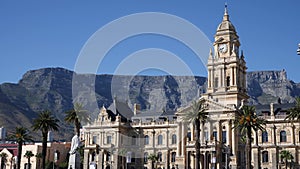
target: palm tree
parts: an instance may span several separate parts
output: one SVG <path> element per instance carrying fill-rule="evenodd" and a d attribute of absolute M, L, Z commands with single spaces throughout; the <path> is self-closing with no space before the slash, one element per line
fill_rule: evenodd
<path fill-rule="evenodd" d="M 9 137 L 17 142 L 18 146 L 17 164 L 17 169 L 20 169 L 21 168 L 20 163 L 21 165 L 22 149 L 23 143 L 25 143 L 27 141 L 33 141 L 31 135 L 30 137 L 29 132 L 26 128 L 22 127 L 16 127 L 15 130 L 15 132 L 11 135 Z"/>
<path fill-rule="evenodd" d="M 287 169 L 288 160 L 293 160 L 294 157 L 293 156 L 291 152 L 286 150 L 282 150 L 279 155 L 280 155 L 280 158 L 285 161 L 285 169 Z"/>
<path fill-rule="evenodd" d="M 154 154 L 151 154 L 148 156 L 148 160 L 152 161 L 151 162 L 151 168 L 154 169 L 154 164 L 157 160 L 158 162 L 158 156 Z"/>
<path fill-rule="evenodd" d="M 30 159 L 30 158 L 34 156 L 35 155 L 31 152 L 33 151 L 26 151 L 25 156 L 24 154 L 25 159 L 26 157 L 28 161 L 27 164 L 27 169 L 30 169 L 31 168 Z"/>
<path fill-rule="evenodd" d="M 0 154 L 1 162 L 1 169 L 5 169 L 7 167 L 5 167 L 7 160 L 8 155 L 7 154 L 3 152 L 3 153 Z"/>
<path fill-rule="evenodd" d="M 237 110 L 237 115 L 234 124 L 234 128 L 235 128 L 239 129 L 242 135 L 246 135 L 246 169 L 251 169 L 251 151 L 252 149 L 251 144 L 251 140 L 252 130 L 254 130 L 256 132 L 258 130 L 264 131 L 265 130 L 264 126 L 266 123 L 267 122 L 263 119 L 258 117 L 255 112 L 255 107 L 253 106 L 244 105 L 242 108 L 238 109 Z"/>
<path fill-rule="evenodd" d="M 193 124 L 195 129 L 195 142 L 196 158 L 195 169 L 199 169 L 200 167 L 200 163 L 199 165 L 200 159 L 200 125 L 203 124 L 204 124 L 208 117 L 208 112 L 206 112 L 207 108 L 205 102 L 205 100 L 199 100 L 201 101 L 196 102 L 198 101 L 193 102 L 192 109 L 191 111 L 190 111 L 185 114 L 184 119 L 185 122 L 189 122 Z"/>
<path fill-rule="evenodd" d="M 40 159 L 42 158 L 42 154 L 41 153 L 37 153 L 35 156 L 37 159 L 37 168 L 40 168 L 41 164 L 40 166 Z"/>
<path fill-rule="evenodd" d="M 294 107 L 289 109 L 289 111 L 288 109 L 289 115 L 284 119 L 295 120 L 293 119 L 300 120 L 300 97 L 297 97 L 296 99 L 296 103 Z"/>
<path fill-rule="evenodd" d="M 74 108 L 64 113 L 66 114 L 66 115 L 64 120 L 68 123 L 74 123 L 75 129 L 76 129 L 76 133 L 79 137 L 80 132 L 81 122 L 89 122 L 89 116 L 87 115 L 87 111 L 83 109 L 83 105 L 79 103 L 75 103 L 74 106 Z"/>
<path fill-rule="evenodd" d="M 45 111 L 41 113 L 40 113 L 36 119 L 35 118 L 33 122 L 33 126 L 32 126 L 34 131 L 41 130 L 42 134 L 42 169 L 45 169 L 46 160 L 47 142 L 48 132 L 52 130 L 55 131 L 57 131 L 59 127 L 58 123 L 58 119 L 55 118 L 50 111 Z"/>

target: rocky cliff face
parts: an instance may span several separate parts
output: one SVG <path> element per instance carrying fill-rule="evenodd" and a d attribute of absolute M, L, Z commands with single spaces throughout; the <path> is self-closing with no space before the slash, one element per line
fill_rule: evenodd
<path fill-rule="evenodd" d="M 31 129 L 32 119 L 36 117 L 38 113 L 44 110 L 51 110 L 61 122 L 61 129 L 59 135 L 67 139 L 71 136 L 65 133 L 73 129 L 70 125 L 66 125 L 63 121 L 64 117 L 64 112 L 72 108 L 72 101 L 81 102 L 87 105 L 91 103 L 83 98 L 92 97 L 91 93 L 95 90 L 96 103 L 99 107 L 103 105 L 108 106 L 113 102 L 113 98 L 116 97 L 120 100 L 126 101 L 130 104 L 139 103 L 143 109 L 148 109 L 154 111 L 169 110 L 173 110 L 186 105 L 205 91 L 206 82 L 206 78 L 202 77 L 172 76 L 134 76 L 90 75 L 78 75 L 71 71 L 60 68 L 44 68 L 46 69 L 33 70 L 26 73 L 20 81 L 16 84 L 5 83 L 0 85 L 0 126 L 5 126 L 8 130 L 12 130 L 16 126 L 24 126 Z M 248 91 L 250 98 L 249 102 L 252 104 L 267 104 L 277 101 L 280 97 L 283 102 L 292 102 L 296 96 L 300 96 L 300 84 L 295 83 L 287 79 L 286 71 L 261 71 L 259 72 L 249 72 L 247 75 L 247 81 Z M 72 97 L 72 84 L 81 89 L 76 96 Z M 72 81 L 74 76 L 79 77 L 80 81 Z M 91 80 L 95 83 L 93 87 Z"/>
<path fill-rule="evenodd" d="M 299 90 L 299 84 L 297 84 L 292 81 L 287 79 L 287 75 L 284 69 L 283 71 L 266 71 L 248 72 L 247 75 L 247 83 L 248 93 L 250 97 L 249 103 L 254 104 L 268 104 L 272 102 L 277 102 L 279 98 L 283 102 L 293 102 L 295 97 L 299 96 L 300 95 Z"/>

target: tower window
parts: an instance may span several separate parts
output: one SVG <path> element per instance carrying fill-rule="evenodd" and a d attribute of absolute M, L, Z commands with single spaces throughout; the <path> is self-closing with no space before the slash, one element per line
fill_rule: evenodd
<path fill-rule="evenodd" d="M 226 79 L 226 86 L 230 86 L 230 76 L 227 76 Z"/>

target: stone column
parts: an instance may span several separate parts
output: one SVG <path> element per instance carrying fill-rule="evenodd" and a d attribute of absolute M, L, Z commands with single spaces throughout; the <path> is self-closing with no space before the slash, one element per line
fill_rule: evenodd
<path fill-rule="evenodd" d="M 118 130 L 116 131 L 115 132 L 115 136 L 116 134 L 115 141 L 115 147 L 119 147 L 120 137 L 119 136 L 120 134 Z"/>
<path fill-rule="evenodd" d="M 212 87 L 211 86 L 211 76 L 210 78 L 211 74 L 211 70 L 209 68 L 208 70 L 208 79 L 207 80 L 208 84 L 208 88 Z"/>
<path fill-rule="evenodd" d="M 98 169 L 102 169 L 103 167 L 104 157 L 104 153 L 102 149 L 99 153 L 97 161 L 99 161 L 97 163 L 97 167 Z"/>
<path fill-rule="evenodd" d="M 231 67 L 231 86 L 234 86 L 234 67 Z"/>
<path fill-rule="evenodd" d="M 154 151 L 155 146 L 155 130 L 153 130 L 152 133 L 152 145 Z M 156 152 L 154 152 L 154 153 L 155 153 Z"/>
<path fill-rule="evenodd" d="M 90 150 L 86 149 L 84 151 L 84 156 L 83 167 L 84 169 L 88 169 L 89 161 L 89 151 Z"/>
<path fill-rule="evenodd" d="M 219 88 L 222 87 L 222 70 L 223 69 L 219 68 L 219 74 L 220 72 L 219 80 L 218 84 L 219 82 L 218 86 Z"/>
<path fill-rule="evenodd" d="M 204 140 L 204 125 L 201 121 L 200 124 L 200 145 L 201 145 L 205 143 Z"/>
<path fill-rule="evenodd" d="M 166 159 L 165 168 L 168 169 L 169 169 L 169 165 L 170 167 L 169 163 L 170 165 L 170 155 L 169 151 L 170 153 L 169 146 L 169 140 L 170 142 L 169 137 L 169 131 L 167 128 L 166 135 L 166 144 L 167 150 Z"/>
<path fill-rule="evenodd" d="M 177 128 L 177 135 L 178 139 L 176 156 L 181 156 L 180 146 L 181 147 L 180 145 L 182 141 L 181 132 L 180 133 L 181 129 L 181 122 L 179 122 Z"/>
<path fill-rule="evenodd" d="M 181 155 L 184 156 L 185 156 L 185 152 L 186 138 L 186 128 L 185 123 L 181 123 L 182 125 L 182 134 L 181 132 L 182 138 L 181 151 Z"/>

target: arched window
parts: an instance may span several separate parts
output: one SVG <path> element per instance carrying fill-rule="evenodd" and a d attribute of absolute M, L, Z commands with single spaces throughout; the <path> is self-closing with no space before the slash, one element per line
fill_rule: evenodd
<path fill-rule="evenodd" d="M 144 163 L 147 163 L 148 161 L 148 152 L 145 152 L 144 155 Z"/>
<path fill-rule="evenodd" d="M 172 152 L 171 155 L 171 162 L 175 162 L 176 160 L 176 152 Z"/>
<path fill-rule="evenodd" d="M 267 131 L 263 131 L 262 134 L 262 142 L 264 143 L 268 142 L 268 132 Z"/>
<path fill-rule="evenodd" d="M 282 130 L 281 132 L 280 130 L 280 142 L 286 142 L 287 140 L 286 131 Z"/>
<path fill-rule="evenodd" d="M 162 153 L 160 152 L 159 151 L 157 155 L 158 159 L 157 161 L 159 162 L 162 162 Z"/>
<path fill-rule="evenodd" d="M 262 162 L 264 163 L 268 162 L 268 151 L 263 151 L 262 154 Z"/>
<path fill-rule="evenodd" d="M 164 136 L 160 135 L 158 137 L 158 145 L 162 145 L 163 141 L 163 137 Z"/>
<path fill-rule="evenodd" d="M 149 143 L 149 136 L 147 134 L 144 138 L 144 145 L 148 145 Z"/>
<path fill-rule="evenodd" d="M 173 134 L 172 137 L 172 142 L 170 143 L 175 144 L 177 143 L 177 139 L 176 134 Z"/>

